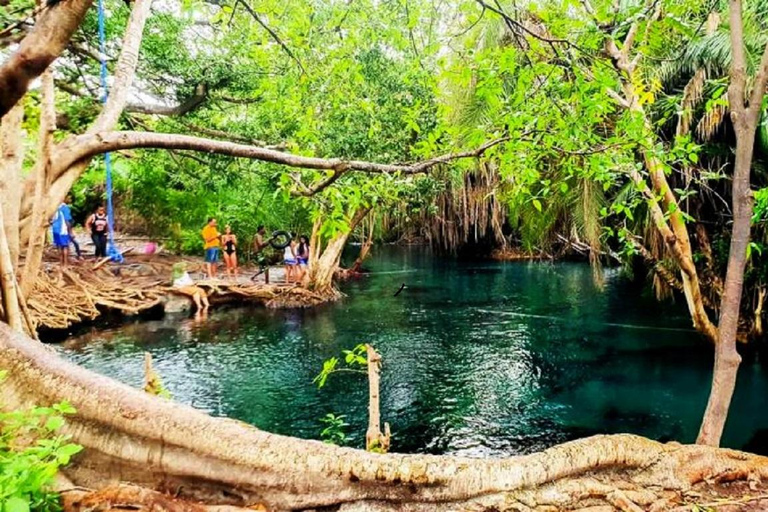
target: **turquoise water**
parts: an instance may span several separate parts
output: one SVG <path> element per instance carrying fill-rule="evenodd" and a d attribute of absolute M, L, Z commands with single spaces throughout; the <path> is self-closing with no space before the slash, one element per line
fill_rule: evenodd
<path fill-rule="evenodd" d="M 711 380 L 711 348 L 692 330 L 683 304 L 658 303 L 616 270 L 606 270 L 604 289 L 596 288 L 587 264 L 525 262 L 493 263 L 458 262 L 439 258 L 422 249 L 379 248 L 369 264 L 374 273 L 344 286 L 348 297 L 341 302 L 308 311 L 276 311 L 246 308 L 213 311 L 206 321 L 173 317 L 88 332 L 59 346 L 65 356 L 89 368 L 137 387 L 143 382 L 143 351 L 152 352 L 157 370 L 175 399 L 214 414 L 239 419 L 271 432 L 316 439 L 322 427 L 318 419 L 330 412 L 346 415 L 352 445 L 363 445 L 367 411 L 367 383 L 363 375 L 337 373 L 320 391 L 311 384 L 324 360 L 365 341 L 373 344 L 382 355 L 382 418 L 393 426 L 393 451 L 447 453 L 484 457 L 528 453 L 574 438 L 600 433 L 631 432 L 662 440 L 694 441 Z M 740 449 L 768 425 L 765 392 L 768 387 L 768 374 L 754 355 L 744 361 L 723 444 Z M 396 298 L 394 294 L 403 283 L 407 286 Z"/>

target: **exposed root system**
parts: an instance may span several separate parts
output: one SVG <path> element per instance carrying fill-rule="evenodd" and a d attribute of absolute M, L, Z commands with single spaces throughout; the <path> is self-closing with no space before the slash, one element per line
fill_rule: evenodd
<path fill-rule="evenodd" d="M 111 264 L 95 269 L 89 264 L 74 265 L 64 268 L 50 262 L 40 274 L 28 302 L 29 315 L 34 328 L 64 329 L 81 322 L 95 319 L 108 310 L 128 315 L 134 315 L 163 305 L 170 295 L 185 295 L 170 286 L 171 267 L 181 258 L 158 255 L 154 256 L 135 256 L 123 264 Z M 206 291 L 212 303 L 257 302 L 273 308 L 313 307 L 336 297 L 327 297 L 298 286 L 281 283 L 272 284 L 256 283 L 251 281 L 201 280 L 195 284 Z M 202 265 L 198 260 L 184 259 L 191 274 L 201 276 Z"/>

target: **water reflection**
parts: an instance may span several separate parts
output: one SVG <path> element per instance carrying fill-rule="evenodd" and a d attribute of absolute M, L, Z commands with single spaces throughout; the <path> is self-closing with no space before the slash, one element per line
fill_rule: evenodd
<path fill-rule="evenodd" d="M 470 456 L 496 456 L 530 452 L 570 439 L 596 433 L 633 432 L 655 438 L 693 441 L 705 404 L 711 373 L 711 349 L 692 330 L 684 308 L 657 303 L 610 270 L 603 290 L 595 288 L 588 265 L 539 263 L 465 264 L 437 259 L 422 250 L 379 250 L 371 265 L 378 273 L 347 284 L 348 299 L 313 311 L 280 311 L 245 309 L 212 312 L 206 320 L 174 317 L 85 334 L 64 344 L 60 350 L 74 361 L 138 387 L 142 381 L 142 351 L 151 351 L 158 371 L 174 398 L 214 414 L 233 417 L 277 433 L 316 438 L 320 430 L 319 418 L 329 412 L 346 415 L 354 443 L 362 444 L 366 420 L 367 385 L 363 376 L 334 376 L 322 391 L 311 385 L 324 360 L 363 342 L 372 342 L 383 355 L 382 416 L 393 425 L 393 450 L 408 452 L 455 453 Z M 760 429 L 768 429 L 768 416 L 763 399 L 768 377 L 757 359 L 745 360 L 725 437 L 725 445 L 742 448 Z M 394 294 L 404 282 L 406 286 L 396 298 Z"/>

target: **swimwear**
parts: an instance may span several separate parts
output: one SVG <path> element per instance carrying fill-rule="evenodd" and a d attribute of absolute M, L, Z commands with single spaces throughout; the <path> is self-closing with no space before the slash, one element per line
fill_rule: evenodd
<path fill-rule="evenodd" d="M 225 242 L 225 251 L 227 254 L 231 256 L 232 254 L 236 252 L 236 251 L 233 240 L 229 240 Z"/>

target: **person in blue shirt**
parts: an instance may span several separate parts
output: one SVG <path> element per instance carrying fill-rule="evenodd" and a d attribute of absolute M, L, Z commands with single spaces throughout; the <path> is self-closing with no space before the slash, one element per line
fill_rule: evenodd
<path fill-rule="evenodd" d="M 66 202 L 62 202 L 52 220 L 53 241 L 55 246 L 59 251 L 61 264 L 65 266 L 68 264 L 69 250 L 69 246 L 71 239 L 70 235 L 72 228 L 72 217 L 70 208 Z"/>

